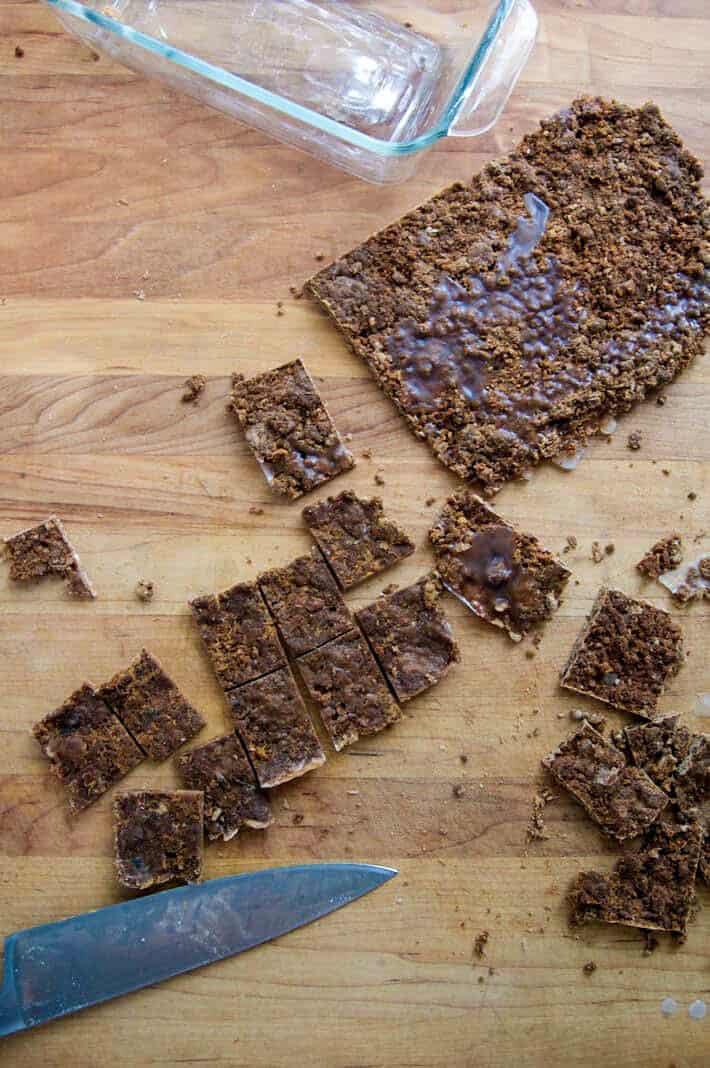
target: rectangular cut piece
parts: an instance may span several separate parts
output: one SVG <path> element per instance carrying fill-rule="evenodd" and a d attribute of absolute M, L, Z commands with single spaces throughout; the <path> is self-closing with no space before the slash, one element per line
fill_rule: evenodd
<path fill-rule="evenodd" d="M 228 697 L 236 729 L 248 753 L 261 788 L 270 788 L 291 780 L 324 764 L 326 758 L 295 681 L 289 668 L 284 668 L 231 692 Z"/>
<path fill-rule="evenodd" d="M 354 459 L 343 443 L 326 408 L 301 360 L 296 360 L 247 380 L 237 375 L 233 376 L 231 407 L 271 489 L 279 495 L 294 499 L 353 467 Z"/>
<path fill-rule="evenodd" d="M 628 766 L 624 754 L 606 740 L 589 724 L 585 723 L 580 730 L 565 741 L 542 762 L 562 786 L 569 791 L 606 834 L 621 841 L 642 833 L 653 823 L 668 803 L 668 797 L 641 768 Z"/>
<path fill-rule="evenodd" d="M 432 577 L 425 577 L 409 587 L 379 598 L 372 604 L 356 613 L 356 617 L 398 699 L 404 703 L 441 681 L 460 656 L 449 622 L 437 605 L 442 592 L 440 586 Z"/>
<path fill-rule="evenodd" d="M 573 884 L 569 895 L 572 923 L 582 923 L 591 920 L 646 929 L 684 933 L 694 894 L 694 886 L 704 832 L 697 822 L 687 822 L 668 813 L 663 815 L 647 832 L 638 850 L 623 857 L 609 876 L 593 871 L 581 873 Z"/>
<path fill-rule="evenodd" d="M 146 755 L 155 761 L 163 761 L 205 726 L 205 721 L 185 698 L 155 658 L 144 649 L 134 663 L 126 670 L 118 673 L 98 691 L 99 696 L 115 713 Z"/>
<path fill-rule="evenodd" d="M 297 657 L 351 629 L 353 625 L 353 618 L 332 576 L 319 551 L 314 548 L 310 555 L 298 558 L 285 567 L 273 569 L 259 576 L 258 582 L 267 605 L 275 620 L 287 650 L 293 657 Z"/>
<path fill-rule="evenodd" d="M 401 710 L 392 696 L 365 639 L 356 629 L 299 658 L 297 663 L 310 698 L 318 705 L 321 716 L 336 752 L 363 737 L 373 735 L 396 722 L 401 716 Z"/>
<path fill-rule="evenodd" d="M 68 591 L 72 596 L 82 599 L 94 599 L 96 594 L 88 576 L 82 567 L 78 555 L 71 544 L 59 518 L 52 516 L 45 521 L 4 540 L 5 552 L 10 568 L 10 580 L 21 582 L 36 581 L 48 575 L 55 575 L 63 579 Z"/>
<path fill-rule="evenodd" d="M 255 829 L 264 829 L 272 823 L 271 809 L 265 796 L 259 788 L 239 737 L 234 733 L 212 740 L 177 757 L 177 768 L 182 781 L 188 789 L 202 791 L 204 795 L 204 828 L 208 839 L 230 841 L 243 826 Z"/>
<path fill-rule="evenodd" d="M 190 605 L 215 673 L 223 689 L 228 691 L 283 666 L 286 662 L 274 624 L 267 611 L 264 601 L 256 584 L 243 583 L 217 594 L 201 596 L 191 601 Z"/>
<path fill-rule="evenodd" d="M 330 315 L 350 346 L 364 361 L 416 435 L 426 440 L 440 461 L 462 478 L 479 480 L 488 494 L 543 460 L 580 450 L 590 434 L 674 377 L 701 351 L 710 320 L 710 277 L 699 252 L 707 238 L 707 214 L 700 184 L 702 169 L 652 103 L 634 108 L 606 100 L 582 98 L 541 124 L 507 157 L 487 165 L 470 183 L 450 186 L 313 277 L 305 288 Z"/>
<path fill-rule="evenodd" d="M 517 641 L 550 618 L 559 605 L 563 589 L 571 573 L 531 535 L 518 532 L 471 492 L 462 491 L 450 497 L 430 532 L 438 572 L 445 586 L 480 618 L 505 630 L 512 639 Z"/>
<path fill-rule="evenodd" d="M 34 726 L 33 733 L 51 764 L 52 771 L 66 787 L 70 811 L 77 812 L 89 806 L 142 761 L 144 755 L 118 719 L 90 685 L 85 684 L 56 710 L 50 713 Z"/>
<path fill-rule="evenodd" d="M 683 726 L 677 726 L 677 717 L 670 716 L 656 722 L 627 728 L 624 732 L 626 743 L 634 763 L 640 768 L 673 799 L 680 810 L 690 818 L 698 818 L 705 831 L 705 840 L 699 868 L 700 877 L 710 884 L 710 736 L 703 734 L 694 734 Z"/>
<path fill-rule="evenodd" d="M 165 791 L 137 791 L 120 794 L 115 798 L 113 810 L 115 861 L 119 884 L 129 889 L 143 890 L 172 881 L 200 882 L 202 875 L 203 835 L 203 795 L 201 791 L 183 790 Z"/>
<path fill-rule="evenodd" d="M 382 500 L 378 498 L 363 499 L 347 489 L 336 497 L 330 497 L 303 509 L 303 517 L 342 589 L 346 590 L 394 565 L 414 552 L 415 546 L 409 537 L 384 516 Z"/>
<path fill-rule="evenodd" d="M 637 563 L 637 570 L 647 577 L 656 578 L 678 567 L 683 558 L 682 540 L 679 534 L 673 533 L 657 541 Z"/>
<path fill-rule="evenodd" d="M 561 686 L 595 698 L 616 708 L 651 719 L 655 716 L 659 697 L 668 681 L 679 671 L 683 663 L 683 646 L 682 633 L 669 614 L 647 603 L 630 597 L 619 591 L 603 588 L 598 595 L 587 623 L 578 637 L 561 675 Z"/>

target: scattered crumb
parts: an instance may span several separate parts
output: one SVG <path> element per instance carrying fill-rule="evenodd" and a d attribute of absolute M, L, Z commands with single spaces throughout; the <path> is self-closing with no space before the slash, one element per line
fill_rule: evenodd
<path fill-rule="evenodd" d="M 483 930 L 475 937 L 473 949 L 475 956 L 480 959 L 485 956 L 485 948 L 489 940 L 489 933 L 487 930 Z"/>
<path fill-rule="evenodd" d="M 369 448 L 367 448 L 363 450 L 362 455 L 363 458 L 369 460 L 372 458 L 372 450 Z"/>
<path fill-rule="evenodd" d="M 399 588 L 399 584 L 391 582 L 384 588 L 382 592 L 384 595 L 388 595 L 394 592 Z"/>
<path fill-rule="evenodd" d="M 16 45 L 14 50 L 14 54 L 16 58 L 20 59 L 24 57 L 25 53 L 24 49 L 20 45 Z"/>
<path fill-rule="evenodd" d="M 601 562 L 603 558 L 603 554 L 600 543 L 597 541 L 593 541 L 591 548 L 591 557 L 594 563 L 597 564 Z"/>
<path fill-rule="evenodd" d="M 300 813 L 294 813 L 292 817 L 292 821 L 294 825 L 299 825 L 303 823 L 304 819 L 304 815 Z"/>
<path fill-rule="evenodd" d="M 479 984 L 483 984 L 485 980 L 483 975 L 479 975 L 477 979 L 477 981 Z"/>
<path fill-rule="evenodd" d="M 687 499 L 691 501 L 695 501 L 697 498 L 697 493 L 693 491 L 692 491 L 687 494 Z"/>
<path fill-rule="evenodd" d="M 116 203 L 120 206 L 128 206 L 128 202 L 127 200 L 123 198 L 119 198 Z"/>
<path fill-rule="evenodd" d="M 570 710 L 569 715 L 571 720 L 578 722 L 585 720 L 592 726 L 598 729 L 605 727 L 607 721 L 605 716 L 600 713 L 588 712 L 582 709 L 575 708 Z"/>
<path fill-rule="evenodd" d="M 436 504 L 436 498 L 432 497 L 430 497 L 426 499 L 425 504 L 426 507 L 431 507 L 435 502 Z"/>
<path fill-rule="evenodd" d="M 206 377 L 202 374 L 195 374 L 186 379 L 184 383 L 184 391 L 181 397 L 182 403 L 191 403 L 196 404 L 206 387 Z"/>
<path fill-rule="evenodd" d="M 656 399 L 656 404 L 659 406 L 663 406 L 666 404 L 667 398 L 664 394 L 659 394 Z"/>
<path fill-rule="evenodd" d="M 597 964 L 592 959 L 584 964 L 583 969 L 582 969 L 585 975 L 590 975 L 594 973 L 597 969 Z"/>
<path fill-rule="evenodd" d="M 264 515 L 264 510 L 262 507 L 255 505 L 250 505 L 248 510 L 250 514 L 255 515 Z"/>
<path fill-rule="evenodd" d="M 537 793 L 533 796 L 531 810 L 531 814 L 526 833 L 527 841 L 545 840 L 549 837 L 545 832 L 545 824 L 543 812 L 548 802 L 553 799 L 555 795 L 546 788 Z"/>
<path fill-rule="evenodd" d="M 465 794 L 465 787 L 461 784 L 457 784 L 453 786 L 453 796 L 457 799 L 462 798 Z"/>
<path fill-rule="evenodd" d="M 528 659 L 533 659 L 536 655 L 536 653 L 534 649 L 526 649 L 525 652 L 525 657 Z"/>
<path fill-rule="evenodd" d="M 374 477 L 374 481 L 376 485 L 381 486 L 385 486 L 385 481 L 380 473 L 376 473 Z"/>
<path fill-rule="evenodd" d="M 572 535 L 568 535 L 566 539 L 566 543 L 563 549 L 563 552 L 566 553 L 577 548 L 578 545 L 578 541 L 576 537 Z"/>
<path fill-rule="evenodd" d="M 641 449 L 643 440 L 643 435 L 641 430 L 635 430 L 628 435 L 627 444 L 628 448 L 633 451 L 637 451 Z"/>
<path fill-rule="evenodd" d="M 325 259 L 325 253 L 321 251 L 320 251 L 315 254 L 315 257 L 314 257 L 316 261 L 321 262 Z"/>
<path fill-rule="evenodd" d="M 459 757 L 461 763 L 465 765 L 468 761 L 468 757 L 467 754 L 466 754 L 461 753 Z"/>
<path fill-rule="evenodd" d="M 138 289 L 140 290 L 133 291 L 133 295 L 140 301 L 145 301 L 145 291 L 142 289 Z"/>
<path fill-rule="evenodd" d="M 604 547 L 604 551 L 606 555 L 612 555 L 615 551 L 615 543 L 609 543 Z"/>
<path fill-rule="evenodd" d="M 135 590 L 135 595 L 140 601 L 149 602 L 153 599 L 155 591 L 154 582 L 143 579 L 140 579 L 136 585 Z"/>

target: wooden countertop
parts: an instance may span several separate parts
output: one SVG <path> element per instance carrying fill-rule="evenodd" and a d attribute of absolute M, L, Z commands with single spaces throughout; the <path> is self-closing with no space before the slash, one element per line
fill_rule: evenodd
<path fill-rule="evenodd" d="M 110 903 L 118 897 L 111 867 L 108 797 L 72 824 L 27 729 L 86 677 L 99 682 L 146 646 L 157 654 L 209 720 L 209 735 L 224 730 L 224 705 L 200 649 L 184 602 L 291 558 L 307 545 L 298 507 L 275 503 L 223 407 L 232 370 L 250 374 L 300 354 L 314 374 L 355 453 L 374 452 L 332 488 L 370 492 L 380 471 L 386 508 L 417 538 L 417 555 L 348 598 L 357 607 L 391 581 L 406 584 L 430 565 L 424 537 L 437 506 L 456 483 L 407 432 L 394 411 L 316 309 L 288 293 L 317 268 L 316 254 L 334 257 L 448 182 L 467 177 L 580 91 L 658 102 L 694 154 L 710 156 L 710 17 L 705 0 L 539 0 L 541 40 L 499 126 L 480 140 L 440 143 L 408 185 L 380 189 L 358 182 L 88 52 L 36 2 L 0 0 L 0 536 L 55 512 L 62 516 L 100 593 L 95 604 L 73 604 L 53 582 L 17 593 L 0 570 L 0 935 Z M 710 528 L 710 366 L 701 359 L 669 389 L 667 406 L 643 405 L 570 476 L 551 468 L 499 494 L 498 508 L 558 552 L 572 534 L 580 547 L 565 557 L 576 578 L 535 659 L 450 604 L 464 659 L 443 684 L 410 706 L 397 729 L 330 759 L 327 766 L 277 794 L 274 827 L 207 850 L 207 877 L 285 863 L 352 858 L 397 865 L 401 875 L 374 895 L 259 950 L 0 1043 L 2 1066 L 292 1065 L 381 1066 L 695 1066 L 707 1062 L 710 1022 L 688 1019 L 688 1003 L 709 996 L 710 893 L 700 890 L 702 910 L 682 949 L 665 944 L 644 958 L 640 936 L 622 928 L 567 929 L 562 894 L 572 876 L 587 865 L 610 869 L 616 856 L 573 802 L 562 795 L 545 810 L 549 839 L 526 848 L 525 833 L 541 757 L 569 730 L 569 709 L 584 703 L 557 689 L 557 673 L 602 581 L 641 591 L 633 564 L 657 536 L 678 526 L 691 538 Z M 697 693 L 708 689 L 708 604 L 679 612 L 691 657 L 662 703 L 700 730 L 708 723 L 690 714 Z M 210 378 L 198 407 L 180 404 L 181 381 L 198 370 Z M 126 782 L 135 787 L 171 783 L 170 768 L 143 764 Z M 155 581 L 156 600 L 143 606 L 132 595 L 139 577 Z M 616 545 L 600 565 L 589 560 L 592 540 Z M 642 452 L 627 451 L 626 434 L 639 427 L 645 435 Z M 491 933 L 484 960 L 473 955 L 473 940 L 484 929 Z M 669 607 L 663 590 L 650 584 L 644 591 L 658 605 Z M 659 1012 L 666 995 L 680 1004 L 673 1018 Z"/>

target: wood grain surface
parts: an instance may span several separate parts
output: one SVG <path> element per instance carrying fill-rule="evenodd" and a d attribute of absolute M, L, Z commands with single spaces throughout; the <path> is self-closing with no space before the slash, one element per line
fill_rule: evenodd
<path fill-rule="evenodd" d="M 0 536 L 56 512 L 63 518 L 100 595 L 94 604 L 73 603 L 53 581 L 18 592 L 0 572 L 0 936 L 115 901 L 108 797 L 71 823 L 28 728 L 86 678 L 100 682 L 146 646 L 158 656 L 209 721 L 203 739 L 225 730 L 225 705 L 198 643 L 185 601 L 289 560 L 308 545 L 298 506 L 275 502 L 224 407 L 232 370 L 250 374 L 301 354 L 360 462 L 336 487 L 382 493 L 387 510 L 417 539 L 417 555 L 347 597 L 360 607 L 389 582 L 408 583 L 430 566 L 425 532 L 454 481 L 407 432 L 392 408 L 316 309 L 288 294 L 317 268 L 316 255 L 336 256 L 450 181 L 465 178 L 581 90 L 657 102 L 697 156 L 710 156 L 710 13 L 705 0 L 540 0 L 540 42 L 499 126 L 479 140 L 439 143 L 409 184 L 381 189 L 365 185 L 91 54 L 33 0 L 0 0 Z M 676 527 L 706 547 L 710 522 L 710 368 L 705 358 L 669 388 L 666 406 L 642 405 L 570 475 L 550 467 L 499 494 L 498 508 L 558 552 L 573 534 L 579 547 L 564 557 L 576 579 L 534 659 L 452 603 L 447 604 L 464 656 L 443 684 L 410 705 L 397 728 L 329 759 L 326 767 L 275 793 L 275 826 L 207 849 L 207 877 L 291 862 L 355 859 L 396 865 L 401 875 L 374 895 L 256 951 L 0 1043 L 4 1066 L 315 1065 L 331 1068 L 542 1065 L 677 1068 L 708 1064 L 710 1022 L 688 1019 L 688 1004 L 710 996 L 710 893 L 700 890 L 701 911 L 681 949 L 665 942 L 646 958 L 639 935 L 623 928 L 568 929 L 562 897 L 569 880 L 585 865 L 611 869 L 616 855 L 573 801 L 561 795 L 546 808 L 548 839 L 528 846 L 525 833 L 542 757 L 569 730 L 569 710 L 585 703 L 557 689 L 558 671 L 602 581 L 669 607 L 663 589 L 643 582 L 632 566 L 656 536 Z M 673 611 L 682 624 L 691 656 L 661 704 L 698 730 L 708 726 L 692 713 L 696 694 L 708 690 L 708 605 Z M 144 763 L 126 781 L 131 788 L 171 783 L 172 768 Z M 180 404 L 181 381 L 199 370 L 210 380 L 198 407 Z M 156 583 L 156 600 L 143 606 L 132 593 L 139 577 Z M 598 566 L 589 559 L 593 539 L 616 547 Z M 473 954 L 474 938 L 484 928 L 491 934 L 484 959 Z M 629 453 L 625 437 L 641 428 L 644 448 Z M 679 1002 L 675 1017 L 659 1012 L 666 995 Z"/>

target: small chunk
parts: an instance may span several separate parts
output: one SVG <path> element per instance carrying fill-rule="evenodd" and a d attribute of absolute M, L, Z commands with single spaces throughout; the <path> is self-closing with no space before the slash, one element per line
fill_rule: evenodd
<path fill-rule="evenodd" d="M 583 872 L 576 879 L 570 891 L 571 923 L 577 924 L 592 920 L 652 930 L 663 930 L 682 934 L 685 930 L 694 894 L 694 886 L 704 831 L 698 823 L 686 821 L 664 814 L 647 832 L 638 851 L 621 857 L 610 877 L 595 871 Z"/>
<path fill-rule="evenodd" d="M 283 666 L 286 661 L 276 631 L 257 586 L 245 583 L 236 585 L 221 593 L 199 597 L 189 603 L 216 675 L 223 689 L 228 691 Z"/>
<path fill-rule="evenodd" d="M 683 558 L 683 550 L 681 536 L 675 532 L 657 541 L 648 551 L 636 565 L 638 571 L 650 578 L 657 578 L 661 575 L 678 567 Z"/>
<path fill-rule="evenodd" d="M 257 785 L 254 775 L 240 740 L 235 733 L 212 740 L 204 745 L 190 750 L 177 758 L 177 767 L 183 783 L 188 789 L 202 791 L 204 795 L 204 828 L 208 839 L 230 841 L 243 825 L 255 829 L 266 829 L 273 820 L 268 801 Z"/>
<path fill-rule="evenodd" d="M 363 737 L 375 734 L 396 722 L 401 716 L 401 710 L 391 695 L 379 668 L 365 640 L 358 631 L 353 630 L 298 659 L 298 667 L 311 699 L 319 706 L 321 716 L 336 752 Z"/>
<path fill-rule="evenodd" d="M 206 387 L 207 380 L 204 374 L 198 373 L 187 378 L 184 383 L 184 391 L 181 397 L 182 403 L 191 403 L 196 404 Z"/>
<path fill-rule="evenodd" d="M 705 599 L 710 599 L 710 555 L 703 555 L 693 560 L 682 564 L 677 568 L 662 575 L 659 580 L 671 593 L 675 602 L 680 605 L 684 605 L 696 600 Z"/>
<path fill-rule="evenodd" d="M 518 532 L 472 492 L 463 491 L 450 497 L 430 533 L 438 571 L 445 586 L 481 619 L 504 629 L 512 639 L 517 641 L 550 618 L 559 605 L 563 589 L 571 573 L 531 535 Z"/>
<path fill-rule="evenodd" d="M 205 721 L 184 697 L 156 659 L 144 649 L 134 663 L 126 670 L 118 673 L 98 691 L 99 695 L 118 717 L 146 755 L 153 761 L 163 761 L 206 726 Z"/>
<path fill-rule="evenodd" d="M 627 766 L 623 753 L 604 739 L 590 724 L 584 723 L 581 729 L 560 745 L 557 750 L 543 760 L 543 765 L 548 768 L 556 780 L 575 797 L 605 833 L 621 841 L 639 834 L 655 821 L 668 802 L 668 797 L 640 768 Z"/>
<path fill-rule="evenodd" d="M 336 497 L 330 497 L 302 510 L 304 519 L 342 589 L 346 590 L 394 565 L 414 552 L 415 545 L 408 536 L 384 516 L 382 499 L 375 497 L 368 500 L 360 498 L 354 493 L 346 490 Z"/>
<path fill-rule="evenodd" d="M 143 890 L 172 881 L 200 882 L 202 875 L 203 833 L 203 795 L 201 791 L 174 790 L 170 791 L 136 791 L 117 795 L 114 804 L 114 839 L 116 868 L 119 883 L 128 889 Z"/>
<path fill-rule="evenodd" d="M 290 669 L 284 668 L 231 692 L 228 697 L 235 725 L 248 753 L 261 788 L 273 787 L 304 774 L 322 765 L 326 758 Z"/>
<path fill-rule="evenodd" d="M 383 596 L 369 606 L 356 613 L 356 617 L 398 699 L 403 702 L 409 700 L 433 686 L 444 678 L 452 665 L 460 659 L 459 649 L 448 621 L 437 605 L 442 591 L 440 586 L 432 577 L 424 577 L 414 584 L 387 596 Z"/>
<path fill-rule="evenodd" d="M 52 771 L 66 787 L 70 811 L 76 813 L 89 806 L 143 760 L 143 754 L 118 719 L 90 685 L 86 683 L 62 705 L 34 726 L 33 733 L 51 764 Z"/>
<path fill-rule="evenodd" d="M 81 566 L 80 560 L 69 540 L 61 521 L 54 515 L 45 521 L 4 540 L 5 550 L 10 566 L 10 579 L 19 582 L 32 582 L 49 575 L 55 575 L 64 579 L 69 594 L 80 599 L 94 599 L 96 594 L 88 576 Z"/>
<path fill-rule="evenodd" d="M 231 406 L 267 481 L 275 493 L 294 499 L 353 467 L 354 459 L 343 443 L 326 408 L 301 360 L 297 359 L 246 381 L 239 374 L 233 377 Z"/>
<path fill-rule="evenodd" d="M 275 620 L 287 650 L 295 658 L 353 628 L 353 619 L 320 552 L 314 548 L 310 555 L 298 558 L 285 567 L 273 569 L 261 575 L 258 582 L 267 605 Z"/>
<path fill-rule="evenodd" d="M 683 663 L 683 641 L 680 629 L 666 612 L 614 590 L 602 588 L 598 596 L 589 619 L 576 641 L 561 676 L 561 685 L 573 691 L 591 696 L 614 707 L 648 718 L 654 718 L 658 699 L 668 681 L 679 671 Z"/>

